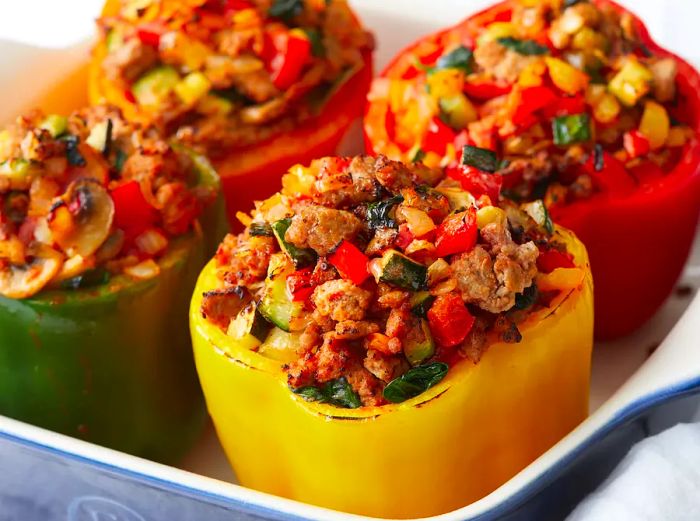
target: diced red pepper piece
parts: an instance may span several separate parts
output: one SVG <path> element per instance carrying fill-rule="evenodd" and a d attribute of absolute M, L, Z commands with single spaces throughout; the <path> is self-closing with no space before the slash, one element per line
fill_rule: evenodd
<path fill-rule="evenodd" d="M 447 143 L 453 143 L 456 137 L 456 133 L 447 125 L 443 122 L 438 117 L 434 117 L 428 126 L 427 132 L 423 140 L 422 149 L 427 152 L 429 151 L 442 155 L 446 152 Z"/>
<path fill-rule="evenodd" d="M 467 96 L 476 100 L 487 100 L 507 94 L 512 90 L 512 85 L 496 83 L 490 80 L 475 80 L 471 81 L 465 82 L 463 89 Z"/>
<path fill-rule="evenodd" d="M 499 200 L 500 191 L 503 184 L 503 178 L 500 174 L 484 172 L 476 168 L 469 165 L 454 165 L 446 168 L 447 176 L 459 181 L 464 189 L 470 192 L 476 198 L 482 195 L 488 195 L 491 200 L 495 202 Z"/>
<path fill-rule="evenodd" d="M 166 29 L 163 25 L 155 23 L 149 23 L 141 25 L 137 29 L 137 35 L 139 39 L 143 44 L 154 47 L 159 47 L 161 37 L 164 33 Z"/>
<path fill-rule="evenodd" d="M 299 33 L 278 30 L 267 34 L 265 48 L 262 58 L 267 60 L 267 67 L 274 85 L 281 90 L 285 90 L 297 81 L 303 68 L 311 58 L 311 42 L 307 37 Z"/>
<path fill-rule="evenodd" d="M 571 268 L 575 267 L 573 257 L 568 253 L 561 252 L 557 250 L 548 250 L 540 252 L 540 253 L 537 259 L 537 266 L 539 271 L 546 274 L 551 272 L 558 268 Z"/>
<path fill-rule="evenodd" d="M 465 252 L 471 250 L 476 243 L 478 232 L 478 227 L 476 217 L 476 211 L 473 207 L 462 212 L 448 216 L 439 226 L 436 231 L 436 237 L 435 244 L 437 256 L 442 257 L 453 254 Z"/>
<path fill-rule="evenodd" d="M 630 157 L 631 158 L 637 158 L 646 155 L 650 150 L 650 141 L 642 133 L 637 130 L 627 131 L 623 136 L 623 145 L 625 150 Z"/>
<path fill-rule="evenodd" d="M 315 286 L 312 281 L 313 270 L 309 267 L 306 267 L 288 275 L 286 282 L 288 290 L 292 297 L 292 301 L 305 301 L 310 297 L 314 290 Z"/>
<path fill-rule="evenodd" d="M 587 162 L 585 163 L 584 168 L 591 178 L 597 189 L 603 192 L 617 194 L 634 190 L 636 186 L 633 178 L 622 163 L 612 155 L 606 152 L 602 152 L 602 169 L 597 171 L 595 167 L 596 158 L 594 154 L 591 154 Z"/>
<path fill-rule="evenodd" d="M 581 95 L 577 95 L 573 96 L 565 96 L 559 97 L 548 104 L 541 113 L 548 119 L 556 117 L 575 114 L 580 114 L 586 112 L 586 105 L 584 97 Z"/>
<path fill-rule="evenodd" d="M 224 8 L 224 12 L 229 12 L 244 10 L 252 7 L 252 3 L 247 0 L 226 0 Z"/>
<path fill-rule="evenodd" d="M 546 107 L 557 100 L 558 97 L 554 91 L 548 87 L 544 86 L 537 86 L 524 89 L 520 92 L 520 101 L 512 118 L 513 123 L 522 126 L 530 125 L 535 123 L 536 119 L 533 114 L 537 111 Z"/>
<path fill-rule="evenodd" d="M 113 200 L 115 209 L 114 222 L 116 227 L 121 229 L 126 233 L 128 237 L 134 237 L 155 224 L 158 218 L 158 212 L 145 198 L 137 181 L 130 181 L 113 189 L 110 194 Z"/>
<path fill-rule="evenodd" d="M 428 311 L 427 316 L 431 332 L 436 342 L 443 347 L 453 347 L 459 345 L 467 336 L 474 324 L 475 319 L 467 309 L 461 297 L 455 293 L 451 293 L 438 296 L 432 306 Z"/>
<path fill-rule="evenodd" d="M 328 258 L 329 262 L 338 270 L 342 277 L 350 280 L 356 285 L 360 285 L 366 280 L 369 275 L 368 267 L 369 259 L 366 255 L 355 246 L 347 240 L 344 240 Z"/>

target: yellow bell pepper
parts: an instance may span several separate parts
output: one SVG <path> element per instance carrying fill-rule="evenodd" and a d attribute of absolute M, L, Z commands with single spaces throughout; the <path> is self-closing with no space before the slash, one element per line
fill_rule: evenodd
<path fill-rule="evenodd" d="M 634 58 L 630 56 L 621 69 L 613 78 L 609 83 L 608 88 L 622 103 L 628 106 L 633 106 L 650 90 L 653 77 L 651 71 Z"/>
<path fill-rule="evenodd" d="M 246 348 L 200 316 L 202 293 L 218 285 L 213 260 L 201 274 L 191 303 L 190 322 L 196 363 L 209 410 L 223 446 L 241 484 L 262 491 L 342 511 L 379 517 L 410 518 L 441 514 L 473 502 L 497 488 L 558 441 L 586 417 L 593 329 L 592 283 L 586 250 L 570 231 L 557 229 L 560 240 L 567 244 L 583 276 L 580 286 L 561 292 L 546 309 L 535 311 L 519 326 L 522 336 L 521 344 L 492 343 L 477 364 L 465 359 L 452 366 L 443 381 L 418 396 L 400 404 L 346 409 L 306 401 L 289 390 L 281 362 Z"/>
<path fill-rule="evenodd" d="M 649 141 L 651 149 L 654 150 L 661 148 L 665 144 L 669 134 L 670 128 L 670 118 L 665 108 L 659 103 L 652 101 L 646 101 L 644 111 L 639 126 L 639 130 Z"/>
<path fill-rule="evenodd" d="M 559 89 L 568 94 L 573 95 L 586 88 L 589 80 L 589 76 L 573 66 L 558 58 L 546 57 L 545 60 L 551 80 Z"/>

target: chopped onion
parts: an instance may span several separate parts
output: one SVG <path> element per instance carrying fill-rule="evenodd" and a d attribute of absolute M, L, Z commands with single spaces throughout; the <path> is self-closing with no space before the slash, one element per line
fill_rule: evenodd
<path fill-rule="evenodd" d="M 160 274 L 160 266 L 152 259 L 148 259 L 135 265 L 124 268 L 124 273 L 134 278 L 141 280 L 147 280 L 155 277 Z"/>
<path fill-rule="evenodd" d="M 136 237 L 134 241 L 138 249 L 147 255 L 154 256 L 164 251 L 168 245 L 168 239 L 160 232 L 157 229 L 151 228 L 145 231 Z"/>

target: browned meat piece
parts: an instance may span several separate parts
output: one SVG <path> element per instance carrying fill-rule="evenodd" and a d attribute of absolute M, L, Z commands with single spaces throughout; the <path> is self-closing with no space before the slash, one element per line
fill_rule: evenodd
<path fill-rule="evenodd" d="M 351 355 L 344 343 L 331 339 L 327 338 L 322 345 L 316 354 L 316 369 L 315 376 L 317 381 L 322 383 L 339 378 L 344 375 L 351 357 Z"/>
<path fill-rule="evenodd" d="M 349 166 L 349 170 L 355 195 L 353 199 L 357 202 L 373 201 L 377 196 L 378 190 L 378 184 L 375 178 L 373 166 L 373 161 L 368 157 L 356 156 L 351 162 Z"/>
<path fill-rule="evenodd" d="M 313 286 L 317 286 L 329 281 L 336 279 L 338 276 L 337 270 L 324 258 L 320 257 L 317 262 L 312 273 L 310 281 Z"/>
<path fill-rule="evenodd" d="M 232 85 L 242 94 L 258 103 L 266 102 L 280 95 L 279 91 L 272 82 L 269 73 L 263 69 L 243 74 L 239 74 L 232 76 L 231 81 Z"/>
<path fill-rule="evenodd" d="M 393 228 L 381 227 L 376 230 L 372 239 L 365 250 L 365 254 L 369 256 L 382 254 L 381 253 L 385 250 L 392 247 L 398 235 L 398 230 Z"/>
<path fill-rule="evenodd" d="M 358 287 L 346 280 L 339 279 L 324 283 L 316 288 L 312 295 L 312 300 L 316 307 L 317 312 L 334 320 L 340 322 L 347 320 L 362 320 L 369 306 L 372 294 L 370 292 Z"/>
<path fill-rule="evenodd" d="M 320 327 L 316 324 L 312 323 L 304 329 L 300 336 L 300 344 L 298 350 L 299 354 L 309 352 L 321 344 L 322 340 L 321 334 L 322 332 Z"/>
<path fill-rule="evenodd" d="M 460 354 L 475 364 L 479 362 L 487 347 L 487 333 L 486 335 L 487 324 L 484 319 L 477 317 L 472 328 L 462 344 L 459 348 Z"/>
<path fill-rule="evenodd" d="M 434 190 L 426 190 L 418 191 L 413 188 L 405 188 L 400 191 L 404 199 L 402 206 L 414 208 L 421 210 L 428 214 L 434 221 L 442 221 L 450 212 L 449 200 L 442 194 Z"/>
<path fill-rule="evenodd" d="M 515 322 L 509 317 L 505 315 L 498 315 L 494 324 L 494 330 L 499 336 L 502 341 L 506 343 L 518 343 L 522 340 L 522 336 Z"/>
<path fill-rule="evenodd" d="M 137 38 L 130 38 L 124 44 L 108 54 L 102 62 L 102 66 L 106 76 L 112 80 L 119 80 L 134 81 L 158 62 L 158 52 L 154 47 L 144 44 Z"/>
<path fill-rule="evenodd" d="M 320 256 L 327 256 L 343 239 L 352 240 L 361 228 L 361 222 L 352 213 L 341 210 L 336 210 L 316 205 L 306 205 L 293 217 L 292 222 L 285 235 L 285 239 L 296 246 L 301 248 L 312 247 Z"/>
<path fill-rule="evenodd" d="M 521 293 L 525 288 L 530 286 L 537 272 L 536 261 L 539 253 L 535 244 L 531 241 L 520 246 L 513 242 L 507 229 L 501 225 L 496 223 L 485 226 L 481 233 L 486 245 L 478 245 L 473 250 L 458 257 L 451 264 L 460 290 L 465 301 L 477 304 L 481 308 L 494 313 L 505 312 L 515 304 L 515 293 Z"/>
<path fill-rule="evenodd" d="M 488 72 L 496 79 L 511 83 L 515 82 L 518 78 L 521 72 L 534 61 L 537 57 L 522 55 L 503 46 L 495 40 L 481 43 L 477 46 L 474 52 L 474 59 L 480 70 Z"/>
<path fill-rule="evenodd" d="M 156 199 L 161 209 L 162 222 L 164 230 L 173 235 L 178 235 L 186 233 L 189 229 L 193 218 L 196 218 L 201 212 L 201 206 L 199 201 L 195 195 L 181 182 L 175 182 L 162 185 L 158 190 L 156 194 Z"/>
<path fill-rule="evenodd" d="M 333 334 L 336 339 L 347 340 L 354 340 L 362 338 L 368 335 L 379 331 L 379 326 L 376 322 L 345 320 L 347 321 L 338 322 L 335 327 L 335 331 Z"/>
<path fill-rule="evenodd" d="M 312 384 L 316 367 L 316 357 L 309 350 L 305 355 L 286 366 L 288 385 L 294 389 Z"/>
<path fill-rule="evenodd" d="M 374 161 L 374 165 L 376 178 L 381 185 L 391 192 L 398 193 L 402 188 L 411 187 L 414 182 L 412 173 L 407 166 L 400 162 L 391 160 L 384 156 L 378 156 Z"/>
<path fill-rule="evenodd" d="M 385 403 L 382 394 L 383 386 L 380 380 L 378 379 L 358 363 L 354 363 L 352 367 L 347 371 L 346 377 L 347 381 L 360 398 L 364 406 L 378 406 Z"/>
<path fill-rule="evenodd" d="M 400 308 L 392 309 L 387 320 L 386 329 L 386 333 L 389 337 L 402 338 L 405 336 L 410 326 L 410 312 L 408 309 Z"/>
<path fill-rule="evenodd" d="M 376 350 L 369 349 L 363 362 L 364 367 L 377 378 L 385 382 L 389 382 L 407 370 L 406 364 L 402 357 L 394 356 L 387 356 Z"/>
<path fill-rule="evenodd" d="M 650 65 L 650 69 L 653 75 L 653 86 L 655 98 L 660 102 L 669 102 L 673 100 L 675 96 L 675 83 L 677 72 L 677 62 L 672 58 L 663 58 L 654 62 Z"/>
<path fill-rule="evenodd" d="M 392 286 L 385 283 L 380 283 L 378 286 L 378 295 L 377 302 L 379 307 L 383 309 L 388 309 L 399 308 L 407 302 L 410 296 L 409 292 L 398 290 Z"/>
<path fill-rule="evenodd" d="M 232 287 L 222 289 L 209 291 L 204 293 L 201 308 L 201 315 L 217 326 L 223 329 L 227 329 L 230 322 L 250 300 L 248 292 L 243 287 Z"/>
<path fill-rule="evenodd" d="M 270 259 L 276 248 L 275 240 L 271 237 L 257 236 L 253 237 L 243 234 L 236 236 L 229 233 L 219 247 L 216 256 L 218 266 L 228 268 L 224 280 L 230 285 L 248 285 L 265 279 Z"/>
<path fill-rule="evenodd" d="M 540 151 L 529 157 L 517 157 L 509 159 L 509 164 L 499 172 L 505 177 L 510 175 L 515 176 L 521 176 L 524 181 L 528 183 L 534 183 L 551 175 L 553 168 L 553 163 L 548 151 Z"/>

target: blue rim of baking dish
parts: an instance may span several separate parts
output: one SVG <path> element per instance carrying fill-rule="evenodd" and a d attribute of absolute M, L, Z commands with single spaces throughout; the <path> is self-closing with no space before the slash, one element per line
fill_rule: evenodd
<path fill-rule="evenodd" d="M 612 418 L 600 426 L 571 450 L 557 460 L 535 478 L 525 484 L 514 493 L 502 499 L 495 505 L 482 512 L 463 519 L 470 521 L 482 521 L 509 513 L 523 505 L 549 484 L 584 452 L 607 436 L 610 432 L 647 412 L 651 409 L 675 399 L 700 393 L 700 375 L 639 398 L 616 412 Z M 276 519 L 287 521 L 305 521 L 321 519 L 324 510 L 320 512 L 316 511 L 305 516 L 264 505 L 264 501 L 247 500 L 195 487 L 103 461 L 44 443 L 28 439 L 5 430 L 0 429 L 0 437 L 7 440 L 57 456 L 92 465 L 102 470 L 152 484 L 164 489 L 183 493 L 193 498 L 206 499 L 222 507 L 243 507 L 251 514 L 265 517 L 272 515 Z M 447 519 L 462 510 L 458 509 L 452 512 L 424 519 Z M 349 515 L 349 519 L 376 519 L 366 517 Z M 319 507 L 298 503 L 315 510 Z"/>

